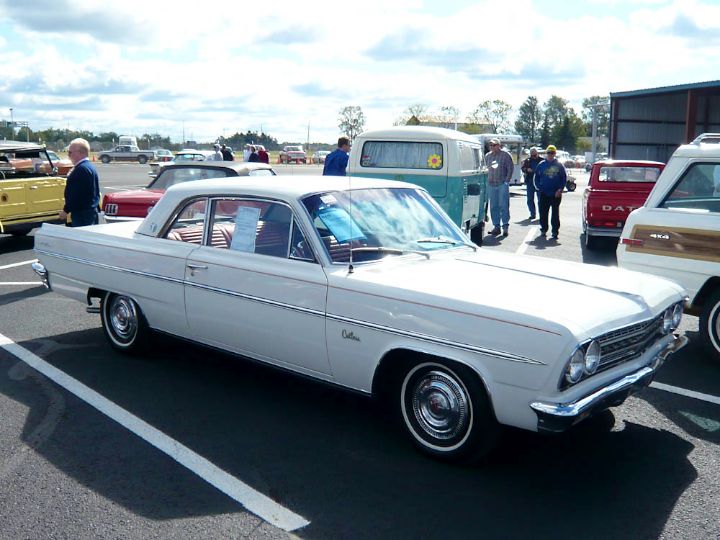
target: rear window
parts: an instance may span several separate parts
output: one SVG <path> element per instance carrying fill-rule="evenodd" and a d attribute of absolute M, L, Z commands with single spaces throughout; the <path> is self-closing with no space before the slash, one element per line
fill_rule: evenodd
<path fill-rule="evenodd" d="M 601 167 L 599 175 L 599 181 L 604 182 L 647 182 L 652 183 L 656 182 L 661 172 L 660 168 L 650 167 Z"/>
<path fill-rule="evenodd" d="M 363 145 L 360 161 L 361 167 L 374 168 L 428 169 L 433 170 L 441 169 L 444 162 L 442 143 L 427 142 L 367 141 Z"/>

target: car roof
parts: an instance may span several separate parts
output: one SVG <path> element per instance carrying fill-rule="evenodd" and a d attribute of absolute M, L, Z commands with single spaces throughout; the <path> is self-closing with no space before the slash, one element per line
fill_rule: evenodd
<path fill-rule="evenodd" d="M 380 139 L 384 138 L 392 140 L 397 139 L 436 140 L 440 139 L 461 140 L 476 143 L 478 143 L 478 139 L 466 133 L 445 128 L 425 126 L 396 126 L 394 127 L 378 130 L 366 131 L 357 136 L 356 140 L 365 139 Z"/>
<path fill-rule="evenodd" d="M 595 162 L 596 165 L 605 166 L 664 166 L 665 163 L 656 161 L 644 160 L 616 160 L 613 159 L 609 160 L 600 160 Z"/>
<path fill-rule="evenodd" d="M 181 162 L 177 163 L 169 162 L 162 167 L 161 171 L 183 168 L 211 168 L 215 169 L 220 168 L 231 169 L 237 172 L 243 171 L 264 169 L 265 170 L 272 170 L 272 167 L 268 164 L 257 162 L 227 161 L 192 161 L 188 162 Z"/>
<path fill-rule="evenodd" d="M 400 181 L 359 177 L 346 177 L 310 175 L 306 176 L 247 176 L 202 180 L 181 183 L 170 187 L 148 216 L 137 229 L 137 233 L 153 236 L 166 219 L 182 201 L 198 196 L 246 196 L 263 197 L 287 201 L 294 201 L 315 193 L 331 192 L 341 190 L 371 188 L 418 188 L 415 185 Z M 158 215 L 158 221 L 152 219 Z"/>
<path fill-rule="evenodd" d="M 0 142 L 0 152 L 28 151 L 43 150 L 45 149 L 45 145 L 34 143 L 15 141 L 4 140 Z"/>

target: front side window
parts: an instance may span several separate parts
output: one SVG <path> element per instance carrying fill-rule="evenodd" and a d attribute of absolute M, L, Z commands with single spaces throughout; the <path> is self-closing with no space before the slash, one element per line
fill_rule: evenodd
<path fill-rule="evenodd" d="M 374 168 L 396 168 L 437 170 L 442 168 L 444 162 L 443 147 L 441 143 L 429 142 L 368 141 L 366 141 L 363 145 L 360 161 L 361 167 Z"/>
<path fill-rule="evenodd" d="M 220 178 L 228 177 L 228 171 L 224 169 L 215 169 L 202 167 L 179 167 L 177 168 L 168 168 L 162 169 L 156 180 L 149 185 L 147 189 L 153 189 L 166 190 L 171 186 L 189 181 L 205 179 Z"/>
<path fill-rule="evenodd" d="M 378 188 L 328 192 L 307 197 L 303 202 L 332 262 L 349 262 L 351 249 L 353 261 L 357 262 L 378 260 L 390 255 L 400 255 L 410 252 L 424 252 L 451 248 L 465 244 L 466 240 L 458 229 L 438 209 L 428 194 L 421 190 L 401 188 Z"/>
<path fill-rule="evenodd" d="M 661 169 L 654 167 L 632 166 L 617 167 L 601 167 L 599 174 L 599 181 L 604 182 L 640 182 L 655 183 L 660 175 Z"/>
<path fill-rule="evenodd" d="M 207 207 L 207 199 L 203 198 L 188 203 L 178 215 L 173 222 L 166 233 L 165 238 L 171 240 L 186 242 L 196 244 L 202 244 L 205 231 L 205 218 Z"/>
<path fill-rule="evenodd" d="M 720 212 L 720 163 L 695 163 L 688 168 L 660 206 L 664 208 L 699 211 Z"/>

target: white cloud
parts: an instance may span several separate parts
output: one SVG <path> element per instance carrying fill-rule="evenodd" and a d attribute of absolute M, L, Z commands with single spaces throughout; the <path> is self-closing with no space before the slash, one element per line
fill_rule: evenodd
<path fill-rule="evenodd" d="M 198 140 L 210 140 L 220 134 L 261 128 L 282 141 L 305 140 L 310 123 L 311 139 L 332 142 L 337 136 L 337 113 L 345 104 L 362 106 L 369 129 L 390 125 L 409 104 L 424 103 L 435 110 L 442 105 L 455 105 L 465 115 L 484 99 L 503 99 L 516 107 L 530 94 L 543 101 L 555 93 L 578 107 L 584 97 L 616 91 L 720 79 L 714 53 L 719 35 L 720 7 L 708 1 L 637 0 L 625 3 L 589 0 L 575 4 L 573 13 L 557 14 L 530 0 L 518 0 L 509 9 L 490 1 L 431 4 L 416 0 L 369 0 L 353 6 L 326 1 L 297 2 L 279 1 L 258 9 L 223 0 L 207 5 L 184 1 L 150 2 L 135 0 L 114 3 L 91 0 L 38 1 L 22 7 L 12 0 L 0 0 L 0 8 L 8 16 L 0 25 L 6 77 L 0 81 L 0 106 L 13 108 L 36 128 L 67 126 L 94 131 L 164 132 L 179 140 L 183 125 Z"/>

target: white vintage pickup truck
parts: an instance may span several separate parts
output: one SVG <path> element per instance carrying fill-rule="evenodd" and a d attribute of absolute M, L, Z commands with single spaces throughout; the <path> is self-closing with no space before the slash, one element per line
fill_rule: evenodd
<path fill-rule="evenodd" d="M 622 403 L 631 392 L 649 383 L 667 355 L 685 344 L 674 332 L 680 323 L 685 291 L 670 281 L 629 271 L 486 251 L 474 246 L 422 188 L 401 182 L 355 178 L 277 176 L 203 180 L 172 186 L 143 221 L 74 228 L 46 225 L 35 235 L 36 270 L 50 289 L 86 303 L 99 312 L 106 337 L 116 350 L 152 352 L 153 334 L 157 330 L 380 398 L 420 450 L 445 461 L 471 460 L 492 449 L 500 423 L 530 430 L 562 431 L 595 412 Z"/>

